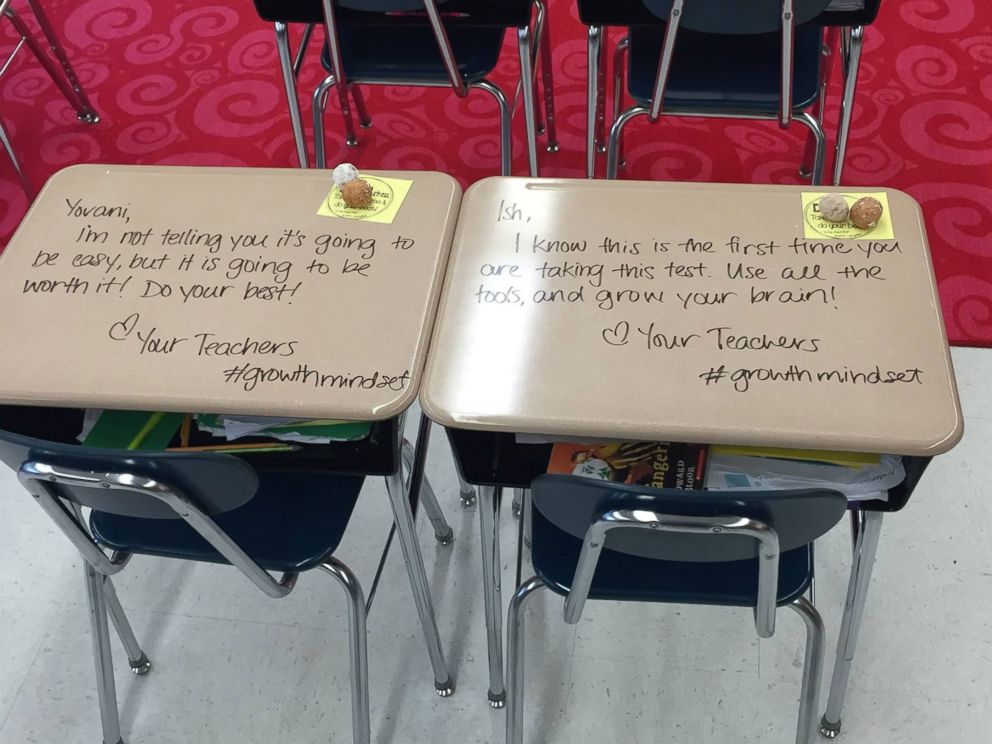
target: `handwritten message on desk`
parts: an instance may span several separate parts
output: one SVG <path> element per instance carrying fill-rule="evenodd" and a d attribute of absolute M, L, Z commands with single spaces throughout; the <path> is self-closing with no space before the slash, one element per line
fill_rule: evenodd
<path fill-rule="evenodd" d="M 905 195 L 890 191 L 894 239 L 811 239 L 804 237 L 804 207 L 800 188 L 552 181 L 490 180 L 472 189 L 463 206 L 425 399 L 447 423 L 496 426 L 543 433 L 591 434 L 785 445 L 804 444 L 859 449 L 927 448 L 954 436 L 959 416 L 927 252 L 916 205 Z M 458 360 L 446 351 L 454 347 L 463 351 Z M 486 381 L 469 390 L 470 379 Z"/>
<path fill-rule="evenodd" d="M 0 336 L 6 350 L 0 397 L 9 400 L 63 400 L 126 407 L 141 400 L 192 411 L 267 413 L 306 412 L 344 418 L 382 418 L 403 409 L 415 395 L 429 327 L 459 199 L 457 184 L 442 174 L 415 174 L 408 198 L 392 224 L 374 224 L 314 214 L 332 185 L 329 173 L 266 170 L 143 168 L 86 166 L 61 172 L 51 181 L 0 260 L 0 291 L 5 307 Z"/>

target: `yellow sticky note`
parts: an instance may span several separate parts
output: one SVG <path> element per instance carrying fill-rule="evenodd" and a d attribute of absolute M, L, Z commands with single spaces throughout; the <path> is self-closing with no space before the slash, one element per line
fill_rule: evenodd
<path fill-rule="evenodd" d="M 363 208 L 352 208 L 345 204 L 338 186 L 334 185 L 317 210 L 319 216 L 336 217 L 391 225 L 412 185 L 412 180 L 370 176 L 361 177 L 371 185 L 373 192 L 371 204 Z"/>
<path fill-rule="evenodd" d="M 853 192 L 841 194 L 847 202 L 849 207 L 862 197 L 873 197 L 879 201 L 883 208 L 883 214 L 875 227 L 864 229 L 858 228 L 848 220 L 838 223 L 831 222 L 823 218 L 819 213 L 818 202 L 827 192 L 801 192 L 804 221 L 804 237 L 808 239 L 824 238 L 833 239 L 855 239 L 868 238 L 882 240 L 895 239 L 886 192 Z"/>

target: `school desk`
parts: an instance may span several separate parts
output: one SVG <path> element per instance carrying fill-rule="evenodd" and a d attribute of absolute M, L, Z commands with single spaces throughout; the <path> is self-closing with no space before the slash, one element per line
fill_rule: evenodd
<path fill-rule="evenodd" d="M 374 189 L 372 205 L 356 220 L 335 196 L 330 171 L 85 165 L 59 171 L 45 186 L 0 258 L 0 343 L 6 351 L 0 369 L 0 403 L 51 407 L 47 415 L 21 417 L 36 430 L 42 421 L 68 422 L 66 409 L 100 408 L 287 416 L 372 421 L 374 430 L 367 440 L 245 457 L 259 467 L 301 467 L 387 475 L 401 472 L 402 416 L 417 393 L 462 190 L 447 174 L 423 172 L 374 172 L 367 175 Z M 408 501 L 401 489 L 390 489 L 391 504 L 439 690 L 451 691 L 452 683 L 445 664 L 413 521 L 425 451 L 415 452 Z"/>
<path fill-rule="evenodd" d="M 883 512 L 903 507 L 930 457 L 951 449 L 962 435 L 962 419 L 920 209 L 910 197 L 897 191 L 865 188 L 837 190 L 854 200 L 870 193 L 888 204 L 883 220 L 870 230 L 826 223 L 818 212 L 818 190 L 805 187 L 495 178 L 476 183 L 464 196 L 421 393 L 423 410 L 448 429 L 462 476 L 479 486 L 491 664 L 490 700 L 499 706 L 503 698 L 495 488 L 525 488 L 546 466 L 550 444 L 518 444 L 516 434 L 758 445 L 907 455 L 907 481 L 884 501 L 860 503 L 852 513 L 856 530 L 855 557 L 825 728 L 838 724 Z"/>

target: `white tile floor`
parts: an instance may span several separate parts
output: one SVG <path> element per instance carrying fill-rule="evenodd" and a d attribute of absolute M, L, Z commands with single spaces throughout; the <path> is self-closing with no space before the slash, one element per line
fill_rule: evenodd
<path fill-rule="evenodd" d="M 886 521 L 840 741 L 876 744 L 986 743 L 992 722 L 992 552 L 992 504 L 984 495 L 992 476 L 992 350 L 954 349 L 954 357 L 966 420 L 965 440 L 951 453 L 935 460 L 906 510 Z M 291 597 L 277 602 L 264 596 L 232 569 L 137 557 L 116 582 L 121 599 L 155 667 L 150 677 L 134 679 L 115 640 L 122 727 L 130 744 L 208 742 L 350 742 L 350 710 L 343 596 L 334 581 L 316 574 L 305 577 Z M 527 732 L 529 742 L 699 742 L 712 744 L 792 741 L 803 649 L 800 622 L 792 613 L 783 614 L 775 638 L 758 643 L 748 611 L 592 603 L 577 628 L 560 622 L 561 599 L 546 595 L 535 600 L 528 623 Z M 446 440 L 436 435 L 427 469 L 458 538 L 450 548 L 437 548 L 425 519 L 420 533 L 448 658 L 459 683 L 454 698 L 438 699 L 398 550 L 391 555 L 369 623 L 373 741 L 378 743 L 499 742 L 503 734 L 503 712 L 489 710 L 476 510 L 461 510 Z M 100 742 L 100 733 L 79 558 L 5 470 L 0 481 L 0 744 Z M 388 507 L 381 482 L 369 482 L 339 555 L 369 583 L 388 524 Z M 826 686 L 850 566 L 847 525 L 841 525 L 818 545 L 818 601 L 830 634 Z M 503 586 L 507 598 L 512 588 L 516 532 L 507 504 L 503 504 Z"/>

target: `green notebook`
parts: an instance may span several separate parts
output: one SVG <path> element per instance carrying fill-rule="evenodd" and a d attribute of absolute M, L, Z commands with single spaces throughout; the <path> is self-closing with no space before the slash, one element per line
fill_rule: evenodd
<path fill-rule="evenodd" d="M 103 410 L 93 427 L 81 443 L 86 446 L 117 449 L 165 450 L 181 426 L 184 417 L 183 413 L 164 413 L 141 411 Z M 145 431 L 154 417 L 159 417 L 146 432 Z M 140 435 L 140 439 L 135 447 L 131 446 Z"/>

